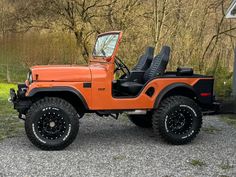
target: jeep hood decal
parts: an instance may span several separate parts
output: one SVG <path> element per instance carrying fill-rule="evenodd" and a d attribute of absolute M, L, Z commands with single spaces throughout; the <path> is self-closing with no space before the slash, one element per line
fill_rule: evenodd
<path fill-rule="evenodd" d="M 67 81 L 74 82 L 90 82 L 91 80 L 91 74 L 90 70 L 88 66 L 83 66 L 63 65 L 52 65 L 50 66 L 36 66 L 31 68 L 31 69 L 33 76 L 33 80 L 36 81 L 46 81 L 65 82 L 69 82 Z"/>

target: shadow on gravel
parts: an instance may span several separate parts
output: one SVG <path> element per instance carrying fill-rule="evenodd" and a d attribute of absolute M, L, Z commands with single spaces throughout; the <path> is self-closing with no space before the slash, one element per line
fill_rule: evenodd
<path fill-rule="evenodd" d="M 96 147 L 96 144 L 110 144 L 114 143 L 125 144 L 136 143 L 134 144 L 142 143 L 155 144 L 156 142 L 153 133 L 152 129 L 148 129 L 138 128 L 134 126 L 125 126 L 121 128 L 107 128 L 97 129 L 89 131 L 81 130 L 78 134 L 77 138 L 74 143 L 75 144 L 80 147 L 85 146 L 89 146 L 87 145 L 92 144 Z M 92 126 L 91 129 L 93 129 Z"/>

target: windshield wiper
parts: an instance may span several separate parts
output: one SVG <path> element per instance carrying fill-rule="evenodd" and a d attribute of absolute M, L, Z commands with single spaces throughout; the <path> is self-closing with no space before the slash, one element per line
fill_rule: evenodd
<path fill-rule="evenodd" d="M 104 57 L 106 57 L 106 53 L 102 48 L 101 51 Z"/>

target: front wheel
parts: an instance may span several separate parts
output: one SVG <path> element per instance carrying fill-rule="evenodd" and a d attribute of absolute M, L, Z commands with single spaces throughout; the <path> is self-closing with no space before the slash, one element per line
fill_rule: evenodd
<path fill-rule="evenodd" d="M 202 124 L 202 114 L 198 105 L 191 99 L 186 97 L 180 96 L 171 96 L 162 101 L 158 109 L 154 111 L 153 118 L 153 127 L 155 134 L 160 134 L 163 139 L 168 142 L 172 144 L 179 145 L 188 143 L 192 141 L 196 136 L 199 132 Z"/>
<path fill-rule="evenodd" d="M 72 143 L 76 137 L 78 132 L 79 127 L 79 123 L 77 113 L 73 106 L 66 101 L 62 99 L 54 97 L 48 97 L 38 101 L 33 104 L 26 115 L 25 126 L 26 133 L 29 139 L 33 144 L 41 149 L 46 150 L 59 150 L 63 149 Z"/>

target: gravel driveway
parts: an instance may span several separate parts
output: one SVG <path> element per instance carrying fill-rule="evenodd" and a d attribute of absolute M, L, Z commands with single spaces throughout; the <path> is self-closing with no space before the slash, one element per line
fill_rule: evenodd
<path fill-rule="evenodd" d="M 26 137 L 24 131 L 19 137 L 3 140 L 0 144 L 0 176 L 88 176 L 119 176 L 123 177 L 130 176 L 154 176 L 173 177 L 177 176 L 184 177 L 202 176 L 227 177 L 236 177 L 236 129 L 220 121 L 217 117 L 211 116 L 204 117 L 203 129 L 193 143 L 182 146 L 176 146 L 168 145 L 159 139 L 155 140 L 152 131 L 139 128 L 132 124 L 124 117 L 116 121 L 110 118 L 100 118 L 92 114 L 82 119 L 79 133 L 75 142 L 64 151 L 56 151 L 52 152 L 42 151 L 33 146 Z"/>

